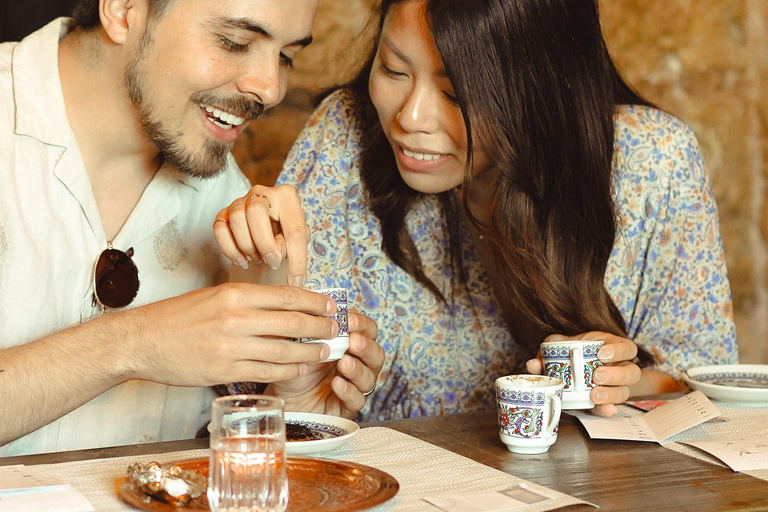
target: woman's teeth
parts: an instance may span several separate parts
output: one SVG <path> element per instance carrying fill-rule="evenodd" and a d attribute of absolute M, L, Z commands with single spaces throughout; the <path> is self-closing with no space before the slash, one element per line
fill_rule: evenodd
<path fill-rule="evenodd" d="M 239 117 L 206 104 L 200 104 L 200 107 L 207 111 L 210 115 L 208 117 L 213 123 L 222 128 L 227 129 L 240 125 L 245 122 L 244 118 Z"/>
<path fill-rule="evenodd" d="M 403 148 L 403 153 L 407 156 L 413 158 L 417 160 L 424 160 L 426 161 L 439 159 L 442 155 L 436 154 L 431 154 L 419 153 L 413 152 Z"/>

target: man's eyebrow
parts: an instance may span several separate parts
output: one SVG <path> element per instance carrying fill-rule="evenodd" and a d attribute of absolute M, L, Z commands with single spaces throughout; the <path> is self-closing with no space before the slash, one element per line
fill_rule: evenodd
<path fill-rule="evenodd" d="M 215 20 L 217 23 L 225 27 L 230 27 L 249 31 L 260 34 L 269 40 L 274 40 L 274 36 L 266 29 L 257 23 L 247 18 L 240 18 L 226 17 Z M 302 39 L 294 41 L 285 46 L 294 46 L 307 47 L 313 40 L 313 36 L 310 35 Z"/>
<path fill-rule="evenodd" d="M 407 64 L 407 65 L 412 66 L 413 64 L 412 60 L 396 47 L 391 40 L 387 37 L 383 35 L 382 40 L 383 44 L 401 60 Z M 447 71 L 442 67 L 434 74 L 441 78 L 447 78 Z"/>

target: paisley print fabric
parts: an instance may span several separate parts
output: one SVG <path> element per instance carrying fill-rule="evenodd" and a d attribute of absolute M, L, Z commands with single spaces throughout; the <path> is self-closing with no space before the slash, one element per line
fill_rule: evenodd
<path fill-rule="evenodd" d="M 468 225 L 460 226 L 466 283 L 461 283 L 450 263 L 446 222 L 436 198 L 428 197 L 409 213 L 406 222 L 424 264 L 425 272 L 449 299 L 445 305 L 388 258 L 381 248 L 382 237 L 379 220 L 369 211 L 359 169 L 361 133 L 352 96 L 343 90 L 330 95 L 318 108 L 290 152 L 277 183 L 294 185 L 299 191 L 311 231 L 308 288 L 347 287 L 349 307 L 376 319 L 380 329 L 378 340 L 387 356 L 376 390 L 361 413 L 359 420 L 382 420 L 492 409 L 495 405 L 494 381 L 497 377 L 524 371 L 523 361 L 501 315 L 488 278 L 473 249 Z M 713 194 L 695 136 L 690 128 L 670 115 L 651 108 L 625 106 L 616 115 L 615 193 L 620 222 L 617 239 L 605 276 L 605 285 L 625 318 L 631 338 L 660 356 L 659 368 L 675 376 L 692 365 L 736 362 L 737 354 L 731 299 Z"/>

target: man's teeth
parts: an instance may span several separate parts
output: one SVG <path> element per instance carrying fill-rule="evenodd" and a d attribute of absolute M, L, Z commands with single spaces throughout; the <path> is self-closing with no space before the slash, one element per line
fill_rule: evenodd
<path fill-rule="evenodd" d="M 245 122 L 244 118 L 239 117 L 206 104 L 200 104 L 200 107 L 206 110 L 210 114 L 209 118 L 218 126 L 225 128 L 230 128 L 233 126 L 238 126 Z"/>
<path fill-rule="evenodd" d="M 407 156 L 413 158 L 417 160 L 424 160 L 426 161 L 439 159 L 442 155 L 436 154 L 429 154 L 419 153 L 413 152 L 403 148 L 403 153 Z"/>

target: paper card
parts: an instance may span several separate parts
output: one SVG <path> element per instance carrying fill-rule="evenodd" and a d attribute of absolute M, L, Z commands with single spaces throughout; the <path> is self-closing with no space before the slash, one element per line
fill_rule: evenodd
<path fill-rule="evenodd" d="M 66 484 L 57 479 L 38 472 L 22 465 L 0 467 L 0 495 L 12 492 L 31 490 L 55 486 L 64 487 Z"/>
<path fill-rule="evenodd" d="M 524 507 L 528 505 L 549 500 L 551 498 L 534 492 L 521 484 L 512 488 L 499 491 L 471 494 L 459 496 L 438 497 L 424 498 L 424 500 L 446 512 L 495 512 Z"/>
<path fill-rule="evenodd" d="M 735 471 L 756 470 L 768 469 L 768 437 L 737 440 L 709 441 L 704 440 L 700 441 L 683 441 L 682 443 L 690 445 L 700 449 L 716 457 L 726 464 Z"/>
<path fill-rule="evenodd" d="M 91 512 L 95 510 L 84 496 L 71 486 L 59 480 L 22 465 L 0 467 L 0 512 L 16 512 L 20 511 L 39 512 Z"/>
<path fill-rule="evenodd" d="M 581 421 L 591 438 L 598 439 L 609 439 L 659 442 L 667 438 L 720 415 L 719 411 L 705 395 L 699 391 L 695 391 L 658 408 L 639 416 L 629 418 L 621 417 L 600 418 L 580 411 L 567 411 Z"/>
<path fill-rule="evenodd" d="M 670 401 L 666 400 L 631 400 L 631 399 L 624 402 L 624 404 L 647 412 L 652 410 L 658 407 L 665 405 Z M 729 419 L 723 416 L 722 416 L 718 416 L 707 421 L 710 422 L 725 422 Z"/>
<path fill-rule="evenodd" d="M 512 510 L 523 512 L 532 505 L 551 500 L 546 496 L 538 493 L 524 484 L 520 484 L 508 489 L 497 491 L 454 496 L 428 497 L 423 500 L 446 512 L 498 512 Z M 584 501 L 586 505 L 595 506 Z"/>
<path fill-rule="evenodd" d="M 95 510 L 85 497 L 69 485 L 61 486 L 47 487 L 42 490 L 0 494 L 0 512 L 17 512 L 21 511 L 32 512 L 91 512 Z"/>

